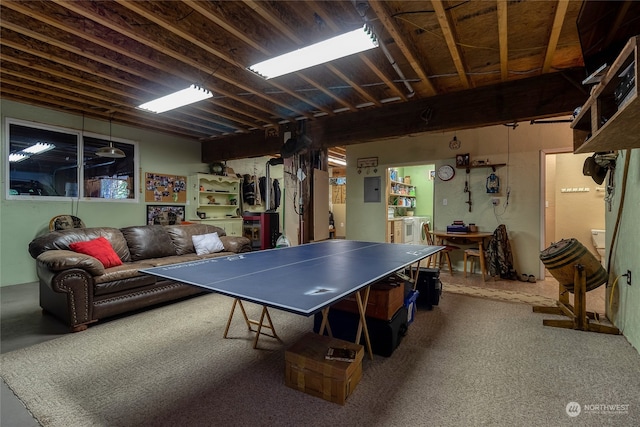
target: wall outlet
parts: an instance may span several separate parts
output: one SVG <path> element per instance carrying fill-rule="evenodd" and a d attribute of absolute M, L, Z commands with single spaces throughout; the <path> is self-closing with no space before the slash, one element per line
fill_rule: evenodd
<path fill-rule="evenodd" d="M 627 270 L 626 277 L 626 281 L 627 285 L 631 286 L 631 277 L 632 275 L 630 270 Z"/>
<path fill-rule="evenodd" d="M 491 199 L 492 205 L 494 206 L 498 206 L 500 203 L 500 199 L 495 197 Z"/>
<path fill-rule="evenodd" d="M 447 206 L 448 202 L 448 201 L 447 199 L 443 199 L 443 206 Z"/>

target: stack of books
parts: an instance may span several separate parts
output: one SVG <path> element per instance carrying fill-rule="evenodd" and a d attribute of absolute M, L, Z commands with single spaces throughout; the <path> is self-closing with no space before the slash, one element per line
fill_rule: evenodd
<path fill-rule="evenodd" d="M 460 220 L 455 220 L 452 225 L 447 226 L 447 232 L 450 233 L 467 233 L 468 231 L 468 227 L 464 225 L 464 222 Z"/>
<path fill-rule="evenodd" d="M 329 347 L 325 356 L 325 360 L 334 360 L 338 361 L 351 362 L 355 361 L 356 357 L 356 350 L 345 348 L 333 347 Z"/>

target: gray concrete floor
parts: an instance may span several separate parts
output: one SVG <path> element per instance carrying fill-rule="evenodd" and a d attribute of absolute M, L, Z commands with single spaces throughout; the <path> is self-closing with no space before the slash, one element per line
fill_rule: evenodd
<path fill-rule="evenodd" d="M 5 353 L 23 348 L 63 336 L 69 332 L 68 328 L 52 316 L 43 314 L 39 306 L 39 292 L 37 282 L 19 285 L 0 287 L 0 352 Z M 462 272 L 454 271 L 453 276 L 444 268 L 441 272 L 441 280 L 445 290 L 447 283 L 472 286 L 511 290 L 558 299 L 558 283 L 551 275 L 535 283 L 488 279 L 484 282 L 479 274 L 471 274 L 465 279 Z M 39 425 L 13 393 L 3 381 L 0 396 L 0 427 L 34 427 Z M 602 286 L 588 293 L 587 302 L 587 310 L 604 314 L 606 286 Z"/>
<path fill-rule="evenodd" d="M 39 292 L 37 283 L 0 287 L 0 352 L 5 353 L 23 348 L 62 336 L 69 333 L 69 329 L 56 319 L 48 315 L 43 315 L 39 305 Z M 24 427 L 39 426 L 38 422 L 34 419 L 3 381 L 0 392 L 0 425 L 8 427 Z"/>

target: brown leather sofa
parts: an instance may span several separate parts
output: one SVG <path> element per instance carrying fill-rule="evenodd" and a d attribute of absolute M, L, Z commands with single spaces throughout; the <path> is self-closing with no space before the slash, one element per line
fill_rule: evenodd
<path fill-rule="evenodd" d="M 40 288 L 40 306 L 47 312 L 67 323 L 74 332 L 85 330 L 89 324 L 102 319 L 161 303 L 205 292 L 200 288 L 140 273 L 140 269 L 252 251 L 250 240 L 244 237 L 227 236 L 221 228 L 204 224 L 163 226 L 155 225 L 126 227 L 121 229 L 105 227 L 72 229 L 51 232 L 36 238 L 29 244 L 29 253 L 36 259 Z M 100 237 L 106 238 L 122 261 L 122 265 L 106 268 L 96 258 L 69 250 L 69 245 L 75 242 L 95 240 Z M 192 236 L 205 234 L 217 232 L 224 246 L 224 251 L 203 255 L 197 255 L 192 242 Z"/>

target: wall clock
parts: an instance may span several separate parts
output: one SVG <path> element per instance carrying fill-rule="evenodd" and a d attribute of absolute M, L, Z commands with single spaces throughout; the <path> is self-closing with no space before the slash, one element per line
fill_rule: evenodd
<path fill-rule="evenodd" d="M 455 170 L 452 166 L 448 165 L 444 165 L 440 167 L 439 166 L 437 173 L 438 177 L 442 180 L 444 181 L 448 181 L 452 179 L 453 178 L 455 174 Z"/>

